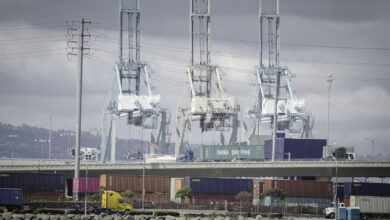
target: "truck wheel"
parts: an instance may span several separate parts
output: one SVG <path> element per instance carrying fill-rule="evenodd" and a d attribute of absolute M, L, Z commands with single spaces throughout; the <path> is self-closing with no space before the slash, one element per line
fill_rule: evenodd
<path fill-rule="evenodd" d="M 130 213 L 130 210 L 127 209 L 123 212 L 127 215 L 131 214 Z"/>
<path fill-rule="evenodd" d="M 331 219 L 334 219 L 335 218 L 335 214 L 333 213 L 332 213 L 329 215 Z"/>

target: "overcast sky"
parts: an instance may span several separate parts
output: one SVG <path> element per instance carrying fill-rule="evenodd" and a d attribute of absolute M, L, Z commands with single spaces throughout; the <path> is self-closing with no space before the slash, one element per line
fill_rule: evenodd
<path fill-rule="evenodd" d="M 370 153 L 371 149 L 364 138 L 372 136 L 384 139 L 374 147 L 376 153 L 389 154 L 390 132 L 389 102 L 390 98 L 390 0 L 280 0 L 281 24 L 281 64 L 288 67 L 296 76 L 291 83 L 298 97 L 306 99 L 306 109 L 315 116 L 314 134 L 315 138 L 326 138 L 328 85 L 326 81 L 328 73 L 332 73 L 335 79 L 331 94 L 331 142 L 340 145 L 355 145 L 359 153 Z M 101 127 L 102 111 L 112 85 L 114 64 L 117 60 L 118 42 L 118 1 L 94 0 L 2 0 L 0 6 L 0 121 L 19 125 L 23 123 L 49 128 L 49 114 L 53 114 L 53 129 L 63 128 L 75 130 L 76 116 L 76 95 L 77 61 L 67 59 L 66 39 L 67 22 L 83 19 L 92 20 L 90 44 L 91 54 L 85 61 L 83 115 L 83 131 Z M 189 40 L 188 29 L 189 0 L 141 0 L 141 59 L 147 62 L 153 71 L 151 82 L 155 88 L 154 92 L 161 95 L 162 104 L 173 112 L 171 124 L 175 124 L 176 108 L 186 77 L 185 71 L 189 58 Z M 258 0 L 212 0 L 211 14 L 212 63 L 221 67 L 224 75 L 222 84 L 229 95 L 237 96 L 241 105 L 245 105 L 249 90 L 249 83 L 254 80 L 254 73 L 257 62 Z M 129 138 L 129 131 L 123 120 L 118 127 L 118 136 Z M 146 137 L 139 129 L 132 129 L 131 138 Z"/>

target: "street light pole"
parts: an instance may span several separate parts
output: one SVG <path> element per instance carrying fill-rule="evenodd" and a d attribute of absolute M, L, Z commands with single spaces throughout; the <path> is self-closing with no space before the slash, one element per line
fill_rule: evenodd
<path fill-rule="evenodd" d="M 371 143 L 371 149 L 372 147 L 371 151 L 372 150 L 371 160 L 374 160 L 374 143 L 377 142 L 381 142 L 382 140 L 382 138 L 380 137 L 366 137 L 366 141 L 370 143 Z"/>
<path fill-rule="evenodd" d="M 143 156 L 143 167 L 142 182 L 142 210 L 144 210 L 144 205 L 145 189 L 145 159 L 146 149 L 146 145 L 145 147 L 145 152 Z"/>
<path fill-rule="evenodd" d="M 86 156 L 85 155 L 86 169 L 86 176 L 85 191 L 85 209 L 84 214 L 87 215 L 87 209 L 88 193 L 88 160 Z"/>
<path fill-rule="evenodd" d="M 48 152 L 49 150 L 48 155 L 49 153 L 48 157 L 49 161 L 51 160 L 51 156 L 52 152 L 51 154 L 52 146 L 52 115 L 50 115 L 49 122 L 50 126 L 49 135 L 49 148 Z"/>
<path fill-rule="evenodd" d="M 332 74 L 328 74 L 328 78 L 327 81 L 329 85 L 328 86 L 328 109 L 327 126 L 327 140 L 329 146 L 330 140 L 330 103 L 331 89 L 331 85 L 333 81 Z"/>
<path fill-rule="evenodd" d="M 337 192 L 338 182 L 338 162 L 336 157 L 332 157 L 333 160 L 334 158 L 336 165 L 336 171 L 335 175 L 336 174 L 335 195 L 335 219 L 337 220 L 338 218 L 338 196 Z"/>
<path fill-rule="evenodd" d="M 14 146 L 15 142 L 14 144 L 15 141 L 12 141 L 11 148 L 11 163 L 12 167 L 14 163 Z M 13 135 L 8 135 L 9 138 L 16 138 L 19 136 L 15 134 L 11 134 Z"/>

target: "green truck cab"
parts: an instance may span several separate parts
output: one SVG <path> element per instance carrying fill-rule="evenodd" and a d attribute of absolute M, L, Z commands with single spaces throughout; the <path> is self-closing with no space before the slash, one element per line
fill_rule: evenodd
<path fill-rule="evenodd" d="M 133 210 L 133 206 L 129 204 L 124 203 L 124 198 L 118 193 L 114 191 L 104 191 L 102 195 L 101 202 L 101 208 L 106 209 L 108 209 L 114 211 L 131 211 Z"/>

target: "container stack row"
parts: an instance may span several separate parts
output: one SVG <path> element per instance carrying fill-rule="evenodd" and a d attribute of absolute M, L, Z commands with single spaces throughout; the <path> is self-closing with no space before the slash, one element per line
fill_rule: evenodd
<path fill-rule="evenodd" d="M 120 193 L 125 191 L 130 190 L 134 192 L 134 196 L 133 200 L 137 201 L 142 199 L 142 189 L 144 184 L 145 190 L 145 201 L 150 202 L 157 200 L 161 203 L 170 203 L 171 178 L 166 176 L 145 176 L 145 181 L 143 185 L 143 176 L 113 175 L 103 174 L 100 178 L 100 184 L 104 189 L 115 191 Z"/>
<path fill-rule="evenodd" d="M 99 193 L 101 189 L 111 190 L 120 193 L 130 190 L 134 192 L 134 197 L 129 200 L 137 202 L 142 199 L 142 189 L 145 188 L 145 202 L 156 202 L 160 204 L 168 204 L 172 202 L 180 202 L 175 196 L 176 192 L 186 186 L 192 188 L 192 201 L 186 201 L 195 204 L 237 202 L 246 202 L 255 205 L 271 205 L 278 206 L 283 204 L 287 206 L 294 206 L 301 205 L 323 207 L 329 206 L 333 199 L 333 183 L 325 181 L 299 180 L 282 180 L 268 179 L 262 181 L 244 178 L 172 178 L 165 176 L 145 176 L 113 175 L 104 174 L 97 178 L 77 178 L 66 180 L 64 174 L 20 173 L 0 173 L 0 188 L 5 198 L 9 188 L 15 189 L 13 196 L 25 202 L 34 201 L 63 201 L 66 193 L 70 194 L 77 193 L 82 198 L 86 191 L 89 194 Z M 338 184 L 338 198 L 345 203 L 347 207 L 361 207 L 361 211 L 390 213 L 390 184 L 370 183 L 351 183 Z M 260 199 L 260 195 L 270 189 L 281 189 L 285 194 L 285 200 L 269 198 Z"/>
<path fill-rule="evenodd" d="M 59 201 L 64 200 L 65 190 L 65 178 L 64 174 L 53 174 L 31 173 L 0 173 L 0 188 L 17 188 L 21 190 L 23 201 Z"/>

